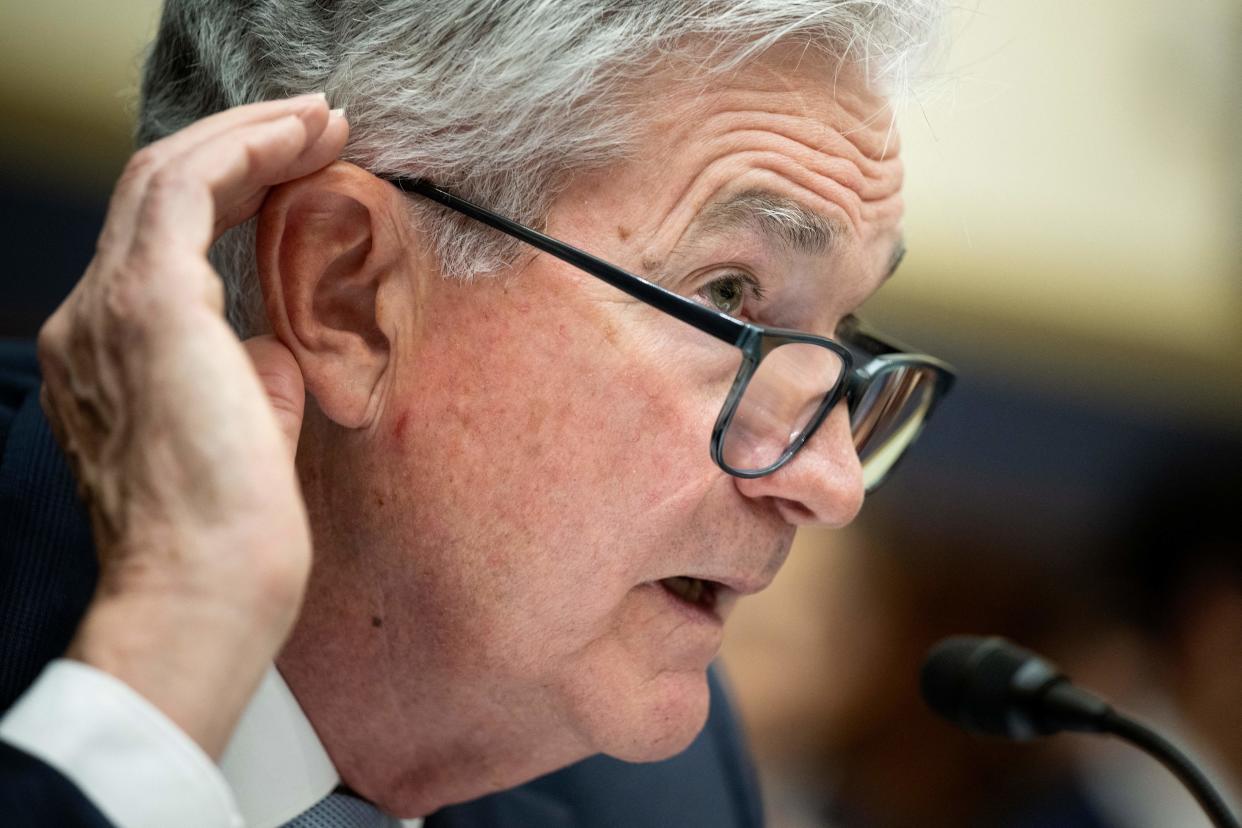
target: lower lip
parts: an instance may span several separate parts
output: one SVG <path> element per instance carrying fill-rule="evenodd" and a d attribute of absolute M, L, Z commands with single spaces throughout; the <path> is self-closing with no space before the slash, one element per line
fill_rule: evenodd
<path fill-rule="evenodd" d="M 652 657 L 664 669 L 674 672 L 706 669 L 719 653 L 724 638 L 723 619 L 716 611 L 684 601 L 657 582 L 647 582 L 634 589 L 634 597 L 643 596 L 640 600 L 641 628 L 645 630 L 644 637 L 656 647 Z"/>
<path fill-rule="evenodd" d="M 717 612 L 719 604 L 710 607 L 686 601 L 659 582 L 649 585 L 655 588 L 680 616 L 693 623 L 719 628 L 723 627 L 723 617 Z"/>

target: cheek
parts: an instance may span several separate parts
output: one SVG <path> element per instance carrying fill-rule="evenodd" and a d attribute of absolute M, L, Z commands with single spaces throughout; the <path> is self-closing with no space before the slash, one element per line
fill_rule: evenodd
<path fill-rule="evenodd" d="M 443 402 L 441 443 L 462 461 L 470 492 L 491 491 L 496 518 L 553 532 L 567 541 L 632 530 L 636 511 L 654 507 L 670 492 L 715 475 L 709 452 L 710 430 L 721 401 L 700 385 L 664 337 L 626 319 L 628 308 L 606 307 L 596 315 L 564 309 L 549 318 L 531 320 L 522 337 L 506 337 L 459 367 L 453 381 L 460 394 Z"/>
<path fill-rule="evenodd" d="M 629 589 L 656 571 L 653 564 L 684 529 L 698 501 L 719 474 L 709 456 L 710 430 L 725 391 L 700 387 L 701 378 L 676 356 L 675 341 L 610 316 L 587 317 L 561 309 L 560 313 L 507 320 L 477 315 L 480 325 L 444 335 L 422 352 L 401 399 L 386 418 L 380 461 L 395 472 L 391 488 L 401 493 L 403 519 L 392 525 L 406 554 L 419 556 L 405 576 L 413 605 L 436 609 L 436 623 L 454 637 L 468 637 L 480 660 L 529 658 L 515 669 L 528 670 L 564 649 L 608 633 Z"/>

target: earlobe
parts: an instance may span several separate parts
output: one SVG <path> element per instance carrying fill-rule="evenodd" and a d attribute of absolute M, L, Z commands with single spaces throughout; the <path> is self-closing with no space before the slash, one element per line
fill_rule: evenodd
<path fill-rule="evenodd" d="M 390 214 L 396 206 L 391 186 L 357 167 L 340 161 L 308 177 L 286 184 L 272 191 L 259 214 L 256 247 L 258 273 L 273 333 L 291 350 L 300 365 L 307 388 L 325 414 L 341 426 L 357 429 L 368 424 L 375 415 L 380 387 L 390 363 L 393 331 L 385 330 L 381 307 L 400 286 L 395 278 L 403 245 L 394 236 L 399 225 Z"/>

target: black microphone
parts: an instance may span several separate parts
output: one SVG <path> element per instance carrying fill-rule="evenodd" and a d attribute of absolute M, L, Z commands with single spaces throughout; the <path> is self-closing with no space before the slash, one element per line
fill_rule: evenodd
<path fill-rule="evenodd" d="M 1094 694 L 1077 687 L 1050 662 L 999 637 L 952 636 L 936 644 L 929 653 L 921 671 L 921 695 L 931 710 L 966 730 L 1023 741 L 1065 730 L 1111 734 L 1126 740 L 1160 761 L 1184 783 L 1218 828 L 1242 828 L 1200 770 L 1180 750 L 1150 728 L 1119 712 Z"/>

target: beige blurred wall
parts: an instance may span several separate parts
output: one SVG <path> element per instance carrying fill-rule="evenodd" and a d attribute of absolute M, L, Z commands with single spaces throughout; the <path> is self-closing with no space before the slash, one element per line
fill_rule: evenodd
<path fill-rule="evenodd" d="M 925 325 L 1006 371 L 1016 364 L 1041 383 L 1068 381 L 1081 393 L 1124 392 L 1136 401 L 1232 423 L 1242 422 L 1242 272 L 1237 254 L 1242 240 L 1242 5 L 1235 0 L 1208 0 L 1179 4 L 1146 0 L 1024 0 L 977 2 L 954 12 L 952 49 L 942 79 L 931 78 L 926 91 L 902 111 L 908 169 L 910 268 L 879 301 L 886 318 Z"/>
<path fill-rule="evenodd" d="M 6 0 L 0 4 L 0 103 L 7 117 L 0 119 L 0 138 L 4 147 L 0 163 L 23 171 L 51 175 L 58 186 L 78 186 L 97 191 L 108 186 L 128 154 L 138 72 L 146 43 L 154 36 L 160 4 L 157 0 L 41 0 L 34 2 Z"/>
<path fill-rule="evenodd" d="M 904 150 L 907 158 L 910 256 L 899 277 L 875 300 L 872 314 L 888 324 L 923 333 L 973 362 L 1019 379 L 1086 395 L 1119 395 L 1170 414 L 1242 427 L 1242 267 L 1238 262 L 1242 208 L 1242 91 L 1242 4 L 1234 0 L 1199 0 L 1175 5 L 1155 0 L 979 0 L 954 9 L 952 52 L 902 112 Z M 137 73 L 144 44 L 154 32 L 159 3 L 149 0 L 8 2 L 0 5 L 1 164 L 48 177 L 60 188 L 105 188 L 126 156 Z"/>

